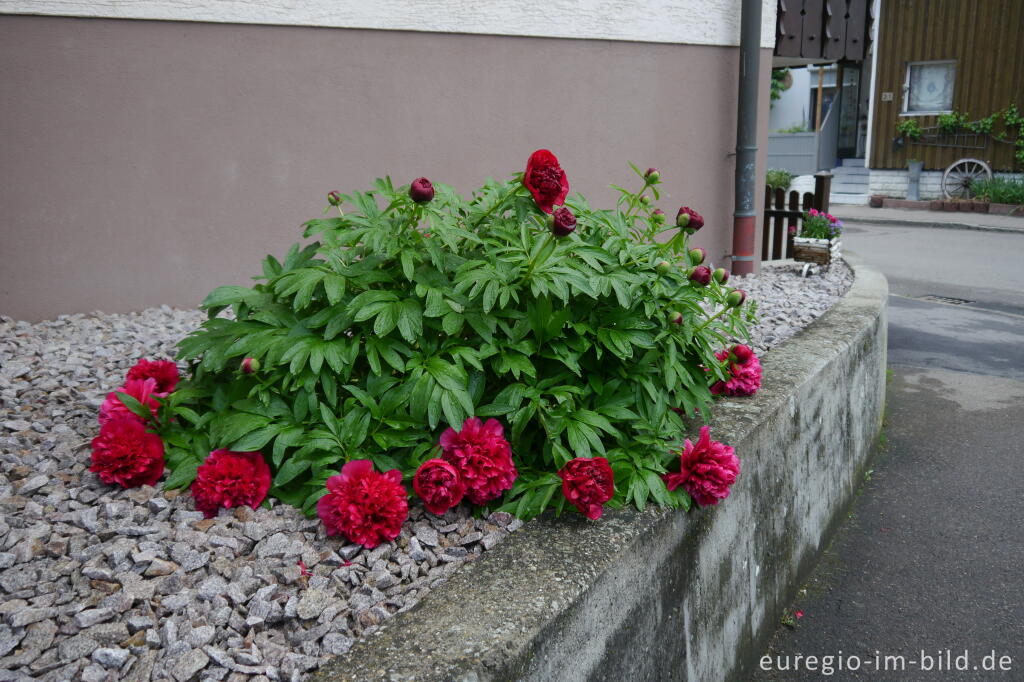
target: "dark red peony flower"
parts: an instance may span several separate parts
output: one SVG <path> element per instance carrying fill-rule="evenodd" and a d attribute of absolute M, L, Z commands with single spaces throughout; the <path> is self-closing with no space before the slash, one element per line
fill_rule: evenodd
<path fill-rule="evenodd" d="M 109 393 L 100 408 L 99 419 L 101 426 L 114 419 L 129 419 L 144 422 L 141 418 L 127 408 L 117 396 L 117 392 L 125 393 L 136 399 L 142 404 L 150 407 L 155 418 L 159 404 L 154 397 L 164 395 L 157 391 L 157 380 L 153 378 L 147 379 L 127 379 L 125 385 L 114 392 Z"/>
<path fill-rule="evenodd" d="M 406 491 L 401 484 L 402 474 L 396 469 L 384 473 L 374 472 L 371 460 L 353 460 L 344 465 L 340 474 L 329 477 L 326 483 L 328 492 L 318 502 L 317 511 L 329 535 L 342 534 L 351 541 L 372 549 L 382 542 L 392 540 L 400 534 L 402 525 L 408 516 L 408 503 Z"/>
<path fill-rule="evenodd" d="M 103 424 L 97 437 L 93 439 L 90 471 L 95 472 L 104 483 L 121 485 L 126 488 L 144 485 L 155 485 L 164 472 L 164 446 L 159 436 L 146 431 L 144 424 L 132 415 L 132 418 L 120 418 L 110 419 Z"/>
<path fill-rule="evenodd" d="M 413 481 L 413 487 L 418 496 L 422 499 L 427 510 L 433 514 L 442 515 L 449 509 L 459 504 L 466 492 L 466 487 L 454 466 L 442 459 L 436 458 L 424 462 L 416 471 Z"/>
<path fill-rule="evenodd" d="M 570 209 L 563 206 L 554 210 L 552 216 L 551 231 L 555 237 L 565 237 L 572 233 L 576 228 L 577 221 L 575 216 Z"/>
<path fill-rule="evenodd" d="M 701 215 L 694 210 L 686 206 L 682 206 L 677 213 L 677 226 L 684 228 L 688 228 L 696 231 L 702 228 L 704 224 L 704 220 Z"/>
<path fill-rule="evenodd" d="M 246 505 L 256 510 L 266 497 L 271 483 L 271 472 L 260 452 L 237 452 L 221 449 L 211 452 L 203 464 L 198 467 L 196 477 L 191 487 L 196 509 L 202 512 L 206 518 L 215 517 L 221 508 L 232 508 Z"/>
<path fill-rule="evenodd" d="M 713 395 L 746 396 L 753 395 L 760 388 L 762 372 L 759 360 L 749 347 L 742 345 L 738 345 L 731 349 L 736 361 L 729 364 L 728 369 L 730 376 L 730 380 L 716 382 L 709 388 Z M 716 352 L 716 356 L 721 363 L 730 360 L 730 351 L 724 349 Z"/>
<path fill-rule="evenodd" d="M 565 174 L 554 154 L 548 150 L 542 149 L 534 152 L 529 158 L 523 178 L 523 184 L 532 194 L 538 206 L 543 212 L 551 214 L 555 205 L 562 205 L 569 190 L 569 185 Z"/>
<path fill-rule="evenodd" d="M 503 491 L 510 489 L 518 473 L 511 457 L 510 445 L 504 437 L 502 425 L 496 419 L 490 419 L 484 424 L 476 417 L 466 419 L 460 433 L 449 427 L 440 437 L 444 460 L 454 465 L 467 488 L 467 498 L 475 504 L 483 504 L 500 496 Z"/>
<path fill-rule="evenodd" d="M 567 500 L 589 519 L 595 520 L 601 517 L 604 505 L 614 496 L 614 476 L 607 459 L 600 457 L 593 458 L 576 458 L 568 462 L 558 473 L 562 480 L 562 489 Z"/>
<path fill-rule="evenodd" d="M 150 361 L 146 359 L 141 359 L 129 370 L 126 380 L 144 380 L 148 378 L 156 379 L 156 386 L 155 393 L 165 395 L 174 391 L 179 381 L 180 377 L 177 366 L 174 362 L 165 360 Z"/>
<path fill-rule="evenodd" d="M 709 426 L 702 426 L 696 446 L 686 439 L 684 449 L 680 455 L 680 473 L 666 473 L 662 477 L 670 491 L 682 486 L 700 506 L 714 505 L 729 495 L 731 485 L 735 482 L 740 471 L 740 465 L 733 448 L 717 441 L 710 440 Z"/>
<path fill-rule="evenodd" d="M 409 193 L 414 202 L 419 203 L 426 203 L 430 201 L 434 198 L 435 192 L 433 185 L 427 178 L 422 177 L 415 180 L 411 183 Z"/>
<path fill-rule="evenodd" d="M 702 265 L 698 265 L 691 270 L 689 277 L 690 280 L 699 286 L 707 286 L 710 282 L 712 277 L 712 273 L 709 267 Z"/>

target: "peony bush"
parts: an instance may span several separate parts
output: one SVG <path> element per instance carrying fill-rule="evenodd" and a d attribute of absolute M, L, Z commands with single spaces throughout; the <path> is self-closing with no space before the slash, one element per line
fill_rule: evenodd
<path fill-rule="evenodd" d="M 209 516 L 234 505 L 258 506 L 270 496 L 321 517 L 328 532 L 370 547 L 397 537 L 408 510 L 409 488 L 437 515 L 461 503 L 504 510 L 523 518 L 571 508 L 595 520 L 606 506 L 713 504 L 725 497 L 740 468 L 732 450 L 702 430 L 697 444 L 679 444 L 710 412 L 713 393 L 750 394 L 760 384 L 760 367 L 748 346 L 728 346 L 731 339 L 743 338 L 755 312 L 744 292 L 727 287 L 728 272 L 705 263 L 707 253 L 686 243 L 705 219 L 685 205 L 672 225 L 658 206 L 660 173 L 637 170 L 637 191 L 621 188 L 616 210 L 594 209 L 580 195 L 569 196 L 569 177 L 550 150 L 533 153 L 524 172 L 504 182 L 489 181 L 468 199 L 424 177 L 401 188 L 382 178 L 371 191 L 328 195 L 330 215 L 305 223 L 306 245 L 294 245 L 282 261 L 268 255 L 255 285 L 218 287 L 202 303 L 210 318 L 178 347 L 189 372 L 180 381 L 174 362 L 141 360 L 102 407 L 93 468 L 104 481 L 124 485 L 156 482 L 165 464 L 171 471 L 165 487 L 191 487 L 198 508 Z"/>

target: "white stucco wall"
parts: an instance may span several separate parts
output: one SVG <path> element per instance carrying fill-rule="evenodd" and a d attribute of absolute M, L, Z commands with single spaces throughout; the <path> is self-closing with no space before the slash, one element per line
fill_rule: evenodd
<path fill-rule="evenodd" d="M 788 129 L 797 125 L 810 125 L 811 119 L 810 110 L 810 95 L 811 79 L 807 68 L 791 68 L 790 73 L 793 80 L 792 86 L 787 90 L 782 92 L 780 99 L 773 102 L 769 117 L 769 132 L 776 132 L 781 129 Z"/>
<path fill-rule="evenodd" d="M 487 34 L 731 46 L 739 45 L 741 0 L 656 0 L 615 2 L 608 0 L 434 0 L 302 0 L 41 0 L 0 0 L 0 13 L 131 19 L 142 19 L 311 26 L 458 33 Z M 763 0 L 761 47 L 774 47 L 776 0 Z"/>

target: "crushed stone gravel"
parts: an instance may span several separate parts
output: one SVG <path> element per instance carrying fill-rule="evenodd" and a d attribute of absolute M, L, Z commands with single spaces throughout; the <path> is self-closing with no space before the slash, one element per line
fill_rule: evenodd
<path fill-rule="evenodd" d="M 299 681 L 331 656 L 341 655 L 386 619 L 412 607 L 424 595 L 523 524 L 505 512 L 474 520 L 463 507 L 436 518 L 414 502 L 398 540 L 368 550 L 324 534 L 322 524 L 281 503 L 270 509 L 237 508 L 208 521 L 194 507 L 190 494 L 147 487 L 126 490 L 106 485 L 88 471 L 91 439 L 97 434 L 97 411 L 107 393 L 119 386 L 136 359 L 174 357 L 174 344 L 205 320 L 203 312 L 162 307 L 129 314 L 75 314 L 33 324 L 0 316 L 0 673 L 0 680 L 162 680 Z M 784 264 L 765 267 L 759 276 L 735 277 L 729 284 L 746 290 L 758 304 L 760 323 L 751 330 L 754 349 L 763 354 L 828 310 L 852 284 L 852 271 L 841 262 L 817 276 L 800 279 L 800 265 Z"/>

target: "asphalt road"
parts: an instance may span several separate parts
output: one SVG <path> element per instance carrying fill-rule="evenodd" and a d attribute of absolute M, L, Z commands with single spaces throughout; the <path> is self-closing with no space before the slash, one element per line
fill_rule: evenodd
<path fill-rule="evenodd" d="M 883 443 L 850 514 L 792 607 L 789 625 L 780 625 L 766 655 L 769 669 L 756 680 L 1024 680 L 1024 431 L 1024 235 L 909 227 L 850 227 L 844 235 L 844 248 L 854 251 L 885 273 L 890 280 L 889 347 L 890 378 Z M 931 295 L 971 301 L 958 306 L 921 299 Z"/>

